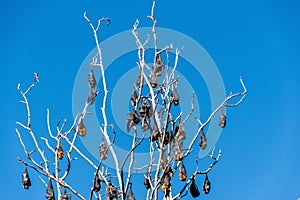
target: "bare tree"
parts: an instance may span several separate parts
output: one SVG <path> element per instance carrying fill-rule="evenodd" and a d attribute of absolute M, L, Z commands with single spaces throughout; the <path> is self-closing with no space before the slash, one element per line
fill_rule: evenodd
<path fill-rule="evenodd" d="M 198 169 L 198 159 L 195 163 L 196 169 L 191 173 L 187 173 L 189 169 L 183 164 L 192 151 L 198 151 L 207 147 L 207 141 L 204 130 L 214 117 L 219 117 L 219 128 L 226 128 L 226 116 L 223 108 L 238 106 L 243 100 L 247 92 L 246 88 L 241 77 L 240 82 L 244 90 L 238 93 L 230 93 L 211 113 L 205 121 L 200 120 L 200 117 L 196 119 L 199 124 L 198 128 L 187 148 L 183 150 L 183 144 L 186 138 L 185 124 L 190 118 L 194 110 L 194 94 L 191 95 L 191 109 L 189 113 L 174 113 L 172 109 L 182 103 L 176 87 L 180 84 L 176 71 L 181 50 L 175 48 L 175 60 L 171 66 L 169 52 L 174 49 L 172 45 L 159 48 L 156 30 L 157 21 L 154 14 L 156 1 L 154 0 L 149 18 L 152 22 L 152 36 L 154 43 L 153 67 L 149 65 L 145 58 L 147 46 L 150 40 L 150 36 L 143 42 L 138 33 L 139 20 L 134 23 L 132 31 L 137 47 L 137 66 L 139 70 L 136 80 L 133 80 L 133 93 L 128 95 L 131 105 L 126 122 L 128 132 L 133 132 L 132 145 L 125 158 L 118 158 L 113 145 L 119 134 L 115 132 L 113 124 L 109 123 L 106 113 L 108 92 L 102 55 L 102 51 L 98 38 L 98 33 L 101 29 L 102 23 L 110 24 L 110 18 L 100 18 L 97 24 L 93 24 L 85 12 L 84 17 L 90 26 L 93 33 L 97 49 L 97 53 L 91 62 L 91 67 L 87 82 L 90 89 L 85 105 L 67 129 L 67 119 L 62 119 L 56 126 L 56 133 L 52 133 L 50 121 L 50 109 L 47 110 L 47 121 L 49 137 L 38 138 L 32 128 L 30 104 L 28 98 L 28 94 L 39 81 L 38 73 L 35 73 L 33 83 L 26 90 L 22 90 L 20 83 L 17 88 L 22 97 L 21 101 L 27 108 L 27 122 L 16 122 L 18 126 L 28 132 L 34 144 L 33 150 L 29 151 L 27 146 L 22 138 L 19 128 L 15 129 L 27 159 L 17 158 L 26 168 L 22 176 L 22 184 L 25 189 L 30 188 L 31 184 L 27 166 L 49 180 L 45 181 L 41 176 L 41 180 L 46 186 L 46 199 L 55 199 L 55 193 L 58 199 L 67 200 L 76 195 L 79 199 L 123 199 L 134 200 L 135 198 L 132 188 L 138 184 L 131 181 L 136 149 L 148 137 L 150 141 L 149 146 L 149 155 L 150 161 L 147 165 L 134 169 L 145 172 L 143 183 L 146 189 L 146 199 L 181 199 L 190 192 L 193 197 L 198 197 L 200 192 L 195 180 L 198 175 L 205 175 L 205 180 L 202 186 L 202 193 L 209 194 L 211 184 L 208 177 L 209 172 L 214 168 L 221 156 L 221 149 L 215 155 L 214 148 L 209 156 L 212 160 L 211 164 L 203 171 Z M 99 163 L 95 163 L 78 148 L 75 143 L 79 136 L 84 137 L 86 133 L 85 118 L 87 114 L 92 114 L 87 111 L 89 106 L 94 104 L 96 98 L 102 98 L 101 115 L 101 127 L 99 127 L 99 134 L 102 140 L 99 146 L 100 156 Z M 86 161 L 95 171 L 92 188 L 89 197 L 85 197 L 66 180 L 76 155 Z M 108 156 L 112 156 L 116 170 L 101 168 L 103 162 Z M 93 70 L 100 70 L 102 79 L 102 88 L 99 88 Z M 172 190 L 172 184 L 176 179 L 184 183 L 181 189 Z M 53 155 L 54 168 L 49 165 L 50 159 L 44 154 L 47 150 Z M 66 168 L 62 174 L 62 160 L 67 160 Z M 41 149 L 40 141 L 46 144 L 47 149 Z M 138 139 L 137 134 L 140 129 L 142 133 L 142 137 Z M 126 164 L 128 164 L 127 173 L 124 173 Z M 55 146 L 51 145 L 49 141 L 55 141 Z M 157 160 L 154 153 L 158 153 Z M 174 175 L 179 174 L 179 179 Z M 52 186 L 53 181 L 57 186 Z M 101 189 L 104 184 L 105 189 Z M 235 100 L 235 103 L 229 103 Z"/>

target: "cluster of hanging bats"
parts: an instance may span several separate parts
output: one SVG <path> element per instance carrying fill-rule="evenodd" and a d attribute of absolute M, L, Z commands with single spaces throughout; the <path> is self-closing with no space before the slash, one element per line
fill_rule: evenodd
<path fill-rule="evenodd" d="M 153 109 L 151 105 L 151 98 L 149 98 L 149 94 L 143 97 L 140 91 L 144 85 L 142 72 L 140 73 L 131 97 L 132 112 L 129 112 L 129 117 L 127 120 L 127 131 L 129 132 L 132 127 L 140 124 L 141 129 L 144 131 L 150 130 L 150 136 L 149 138 L 151 142 L 156 142 L 158 148 L 163 149 L 165 145 L 172 144 L 173 153 L 172 155 L 175 161 L 180 161 L 181 163 L 179 169 L 179 181 L 186 181 L 187 176 L 187 172 L 183 162 L 182 163 L 184 156 L 182 152 L 183 141 L 186 139 L 186 135 L 183 123 L 179 123 L 175 126 L 173 123 L 170 132 L 168 129 L 169 121 L 167 121 L 167 126 L 161 132 L 154 120 L 154 126 L 152 127 L 150 120 L 157 107 Z M 156 92 L 155 96 L 158 97 L 160 92 L 165 97 L 164 90 L 162 89 L 163 85 L 158 84 L 157 78 L 163 74 L 165 67 L 160 54 L 157 54 L 149 79 L 150 85 Z M 161 188 L 162 192 L 164 192 L 166 197 L 168 196 L 171 185 L 172 173 L 173 173 L 171 168 L 168 164 L 167 158 L 164 150 L 162 152 L 162 160 L 160 164 L 162 169 Z M 178 106 L 180 102 L 179 95 L 177 91 L 177 85 L 174 83 L 168 99 L 169 99 L 170 105 Z M 193 198 L 199 197 L 200 193 L 194 177 L 190 185 L 190 192 Z M 202 189 L 204 194 L 208 194 L 210 192 L 211 184 L 206 173 L 206 177 Z M 207 144 L 207 139 L 202 128 L 199 145 L 202 150 L 206 148 Z M 148 171 L 145 176 L 144 183 L 146 189 L 151 189 L 151 176 Z M 219 126 L 223 129 L 226 125 L 226 116 L 222 110 L 219 120 Z M 171 106 L 167 107 L 164 101 L 164 105 L 166 109 L 171 109 Z"/>
<path fill-rule="evenodd" d="M 159 129 L 154 119 L 154 125 L 152 126 L 151 121 L 157 106 L 152 107 L 150 95 L 142 96 L 142 89 L 144 85 L 144 78 L 141 70 L 130 99 L 132 111 L 128 113 L 128 118 L 126 121 L 127 131 L 129 132 L 132 127 L 139 125 L 144 132 L 148 130 L 150 131 L 150 135 L 149 140 L 156 143 L 158 148 L 162 149 L 162 158 L 160 163 L 162 171 L 160 187 L 167 197 L 169 195 L 172 179 L 172 170 L 168 163 L 164 149 L 164 145 L 172 144 L 172 155 L 175 161 L 181 162 L 179 169 L 179 181 L 186 181 L 187 176 L 187 172 L 183 162 L 184 156 L 182 152 L 183 141 L 186 139 L 186 135 L 183 123 L 179 123 L 175 126 L 173 123 L 170 131 L 168 130 L 169 121 L 163 131 Z M 163 85 L 159 85 L 157 77 L 162 75 L 165 67 L 160 54 L 157 54 L 149 79 L 150 85 L 157 96 L 164 93 Z M 90 89 L 87 102 L 90 105 L 94 104 L 96 97 L 100 90 L 96 89 L 97 83 L 94 73 L 93 66 L 88 76 L 88 84 Z M 180 102 L 179 95 L 177 91 L 177 82 L 172 85 L 172 90 L 168 97 L 170 105 L 167 109 L 171 109 L 171 105 L 178 106 Z M 106 188 L 106 200 L 118 200 L 118 189 L 110 181 Z M 189 189 L 192 197 L 197 198 L 200 194 L 200 193 L 194 177 L 191 181 Z M 31 185 L 31 183 L 28 172 L 27 167 L 22 175 L 22 182 L 23 188 L 28 189 Z M 80 118 L 76 131 L 79 136 L 86 136 L 86 126 L 84 125 L 83 118 Z M 52 183 L 50 178 L 46 192 L 46 198 L 49 200 L 54 200 L 55 198 Z M 100 156 L 103 160 L 107 158 L 108 154 L 104 138 L 103 137 L 100 146 Z M 100 192 L 102 181 L 96 173 L 92 192 Z M 202 188 L 203 194 L 208 194 L 211 188 L 211 184 L 206 173 L 206 175 Z M 205 149 L 207 145 L 207 139 L 202 128 L 199 145 L 201 149 Z M 151 188 L 151 174 L 147 171 L 143 184 L 147 190 Z M 219 126 L 223 129 L 226 125 L 226 116 L 222 110 L 219 120 Z M 58 159 L 63 159 L 64 155 L 62 144 L 60 142 L 57 151 L 56 150 Z M 126 198 L 129 200 L 136 200 L 132 190 L 132 186 L 130 183 L 130 188 Z M 61 200 L 71 200 L 72 197 L 67 195 L 66 188 L 63 193 Z"/>
<path fill-rule="evenodd" d="M 22 184 L 24 189 L 29 189 L 30 185 L 31 187 L 31 181 L 28 172 L 27 167 L 22 175 Z M 49 200 L 55 200 L 54 190 L 51 179 L 50 179 L 48 184 L 47 187 L 45 197 Z M 62 195 L 60 200 L 72 200 L 72 196 L 68 196 L 66 189 L 64 189 L 64 194 Z"/>

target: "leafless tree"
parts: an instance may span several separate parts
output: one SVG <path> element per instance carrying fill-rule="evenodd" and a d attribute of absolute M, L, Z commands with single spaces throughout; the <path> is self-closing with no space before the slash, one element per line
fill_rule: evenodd
<path fill-rule="evenodd" d="M 211 113 L 205 121 L 201 121 L 200 117 L 196 119 L 199 124 L 198 130 L 193 134 L 193 138 L 186 149 L 182 148 L 186 138 L 185 125 L 194 111 L 194 94 L 191 95 L 191 109 L 189 113 L 174 114 L 171 110 L 182 102 L 176 87 L 180 84 L 176 71 L 181 50 L 175 48 L 175 61 L 171 67 L 169 53 L 173 49 L 172 45 L 159 48 L 156 30 L 157 19 L 154 14 L 156 1 L 154 0 L 149 18 L 152 22 L 152 36 L 154 43 L 153 67 L 149 65 L 145 58 L 147 46 L 150 40 L 150 36 L 143 42 L 138 33 L 139 20 L 134 23 L 132 33 L 136 41 L 138 56 L 137 65 L 139 72 L 136 80 L 133 80 L 133 89 L 132 94 L 128 94 L 131 104 L 126 123 L 128 132 L 133 132 L 132 145 L 125 158 L 118 158 L 113 145 L 119 134 L 114 131 L 114 126 L 108 122 L 106 113 L 108 92 L 105 73 L 102 59 L 102 51 L 98 38 L 98 34 L 103 23 L 110 24 L 110 18 L 102 18 L 94 25 L 84 12 L 84 17 L 93 32 L 97 53 L 91 62 L 91 67 L 87 82 L 90 89 L 85 105 L 67 129 L 67 121 L 63 118 L 56 126 L 56 133 L 52 132 L 50 121 L 50 109 L 47 110 L 47 121 L 49 137 L 38 138 L 31 125 L 31 105 L 28 99 L 28 94 L 39 81 L 38 73 L 35 73 L 33 83 L 26 90 L 22 90 L 20 83 L 17 88 L 22 97 L 21 101 L 27 108 L 27 122 L 16 122 L 18 126 L 15 130 L 26 155 L 26 159 L 18 158 L 19 162 L 25 165 L 26 169 L 22 176 L 22 184 L 25 189 L 30 188 L 31 184 L 27 166 L 49 180 L 47 181 L 40 177 L 41 181 L 47 186 L 46 199 L 55 199 L 55 193 L 58 199 L 66 200 L 76 196 L 80 199 L 123 199 L 134 200 L 135 198 L 132 188 L 137 184 L 131 181 L 136 148 L 149 136 L 149 155 L 150 161 L 147 165 L 134 169 L 145 172 L 143 183 L 146 189 L 146 200 L 162 198 L 172 200 L 182 199 L 189 191 L 193 197 L 198 197 L 200 192 L 195 180 L 198 175 L 205 175 L 205 180 L 202 186 L 202 193 L 209 194 L 211 184 L 208 177 L 209 173 L 218 162 L 221 156 L 221 149 L 215 154 L 215 147 L 209 156 L 213 161 L 203 172 L 197 168 L 193 173 L 187 173 L 188 168 L 184 164 L 185 159 L 194 151 L 198 151 L 207 147 L 207 141 L 204 130 L 214 117 L 219 117 L 219 128 L 226 128 L 226 116 L 223 108 L 238 106 L 243 100 L 247 92 L 246 87 L 241 77 L 240 82 L 243 88 L 242 92 L 229 94 Z M 89 106 L 94 104 L 96 98 L 102 98 L 101 115 L 102 124 L 99 128 L 99 133 L 102 140 L 99 145 L 100 153 L 100 163 L 95 163 L 78 148 L 75 143 L 79 136 L 84 137 L 86 133 L 85 118 L 87 114 L 92 114 L 87 111 Z M 75 155 L 84 160 L 95 170 L 91 192 L 89 197 L 85 197 L 66 180 L 69 174 Z M 19 127 L 28 132 L 34 144 L 33 150 L 29 151 L 20 131 Z M 108 156 L 112 156 L 115 166 L 114 173 L 101 167 L 103 162 Z M 175 193 L 172 189 L 172 184 L 176 178 L 183 182 L 183 187 Z M 94 70 L 100 70 L 102 79 L 102 88 L 98 88 L 97 81 L 94 74 Z M 50 159 L 45 155 L 46 150 L 50 152 L 54 159 L 54 169 L 49 165 Z M 61 163 L 64 159 L 67 163 L 66 168 L 62 174 Z M 138 139 L 137 135 L 139 130 L 143 132 L 142 137 Z M 127 174 L 124 173 L 124 168 L 129 162 Z M 42 149 L 40 143 L 45 143 L 47 149 Z M 153 155 L 158 152 L 158 159 Z M 179 174 L 179 179 L 174 175 Z M 55 146 L 51 145 L 55 140 Z M 54 188 L 52 182 L 56 184 Z"/>

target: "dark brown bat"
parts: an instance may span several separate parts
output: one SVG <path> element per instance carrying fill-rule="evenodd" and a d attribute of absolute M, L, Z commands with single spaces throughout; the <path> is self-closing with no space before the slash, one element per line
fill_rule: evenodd
<path fill-rule="evenodd" d="M 96 96 L 96 92 L 95 91 L 91 89 L 89 93 L 87 102 L 89 105 L 93 105 L 95 101 Z"/>
<path fill-rule="evenodd" d="M 22 175 L 22 185 L 24 189 L 29 189 L 30 185 L 31 187 L 31 181 L 28 173 L 27 166 L 23 174 Z"/>
<path fill-rule="evenodd" d="M 182 162 L 179 169 L 179 175 L 180 181 L 185 181 L 187 176 L 186 173 L 186 169 L 183 163 L 184 162 Z"/>
<path fill-rule="evenodd" d="M 139 112 L 142 118 L 143 117 L 144 117 L 147 111 L 147 106 L 145 101 L 142 101 L 140 107 L 139 108 Z"/>
<path fill-rule="evenodd" d="M 218 124 L 221 128 L 225 128 L 227 122 L 226 121 L 226 116 L 223 112 L 223 110 L 220 115 L 219 122 L 219 124 Z"/>
<path fill-rule="evenodd" d="M 143 117 L 142 121 L 141 126 L 143 132 L 148 131 L 146 130 L 150 129 L 151 124 L 150 126 L 150 120 L 148 116 L 144 116 L 146 117 Z"/>
<path fill-rule="evenodd" d="M 211 184 L 208 178 L 207 173 L 206 176 L 202 189 L 204 193 L 204 194 L 208 194 L 209 193 L 211 188 Z"/>
<path fill-rule="evenodd" d="M 154 75 L 159 76 L 161 76 L 164 70 L 164 64 L 163 62 L 160 54 L 157 54 L 155 61 L 155 63 L 153 67 L 152 66 L 152 71 Z"/>
<path fill-rule="evenodd" d="M 169 191 L 171 184 L 171 178 L 169 174 L 170 173 L 164 173 L 162 180 L 161 190 L 165 193 L 167 193 L 165 194 L 169 193 Z"/>
<path fill-rule="evenodd" d="M 182 123 L 181 123 L 177 125 L 175 129 L 174 137 L 179 141 L 181 140 L 185 140 L 186 138 L 186 134 Z"/>
<path fill-rule="evenodd" d="M 96 81 L 93 68 L 92 68 L 89 74 L 88 75 L 88 79 L 89 87 L 91 88 L 95 88 L 97 84 L 97 81 Z"/>
<path fill-rule="evenodd" d="M 200 195 L 200 191 L 199 193 L 198 186 L 196 184 L 195 179 L 193 179 L 190 187 L 190 192 L 193 198 L 199 197 Z"/>
<path fill-rule="evenodd" d="M 167 153 L 165 148 L 162 152 L 160 164 L 163 169 L 167 166 L 168 161 L 166 153 Z"/>
<path fill-rule="evenodd" d="M 171 97 L 172 102 L 176 107 L 179 103 L 179 95 L 175 86 L 173 86 Z"/>
<path fill-rule="evenodd" d="M 174 144 L 173 156 L 175 161 L 181 161 L 183 159 L 182 148 L 182 143 L 178 144 L 180 143 L 176 140 L 178 139 L 175 139 Z"/>
<path fill-rule="evenodd" d="M 132 184 L 131 184 L 129 192 L 127 195 L 127 200 L 135 200 L 135 198 L 134 194 L 132 190 Z"/>
<path fill-rule="evenodd" d="M 46 190 L 46 194 L 45 197 L 49 200 L 55 200 L 54 191 L 51 179 L 50 179 Z"/>
<path fill-rule="evenodd" d="M 132 112 L 130 112 L 128 113 L 129 117 L 129 118 L 126 119 L 127 132 L 129 132 L 132 127 L 137 125 L 140 121 L 141 120 L 139 115 L 138 115 L 136 111 Z"/>
<path fill-rule="evenodd" d="M 109 183 L 106 188 L 106 200 L 118 200 L 118 192 L 117 188 L 113 185 L 111 184 L 113 183 Z"/>
<path fill-rule="evenodd" d="M 204 150 L 206 148 L 207 144 L 207 139 L 204 133 L 203 128 L 201 131 L 202 133 L 200 138 L 200 142 L 199 145 L 202 150 Z"/>
<path fill-rule="evenodd" d="M 133 122 L 137 125 L 140 121 L 141 120 L 139 115 L 135 112 L 132 113 L 132 118 Z"/>
<path fill-rule="evenodd" d="M 150 84 L 152 88 L 156 88 L 158 84 L 157 76 L 154 74 L 152 76 L 151 74 L 150 80 Z"/>
<path fill-rule="evenodd" d="M 142 88 L 144 84 L 144 79 L 143 74 L 141 69 L 140 68 L 139 76 L 137 78 L 136 85 L 140 88 Z"/>
<path fill-rule="evenodd" d="M 96 174 L 94 180 L 93 191 L 96 192 L 100 192 L 101 186 L 101 180 L 98 175 L 99 174 Z"/>
<path fill-rule="evenodd" d="M 135 107 L 137 103 L 138 97 L 135 90 L 134 90 L 131 96 L 131 104 L 134 108 Z"/>
<path fill-rule="evenodd" d="M 83 119 L 81 119 L 78 124 L 77 131 L 78 134 L 83 137 L 84 136 L 86 135 L 86 127 L 83 122 Z"/>
<path fill-rule="evenodd" d="M 153 112 L 150 100 L 148 100 L 146 106 L 146 114 L 149 118 L 152 117 L 153 113 Z"/>
<path fill-rule="evenodd" d="M 144 185 L 146 189 L 150 189 L 151 187 L 150 180 L 149 182 L 150 177 L 149 173 L 147 173 L 145 178 L 144 179 Z"/>
<path fill-rule="evenodd" d="M 108 150 L 104 139 L 102 136 L 102 141 L 99 148 L 100 148 L 100 156 L 104 161 L 108 156 L 108 151 L 106 150 Z"/>

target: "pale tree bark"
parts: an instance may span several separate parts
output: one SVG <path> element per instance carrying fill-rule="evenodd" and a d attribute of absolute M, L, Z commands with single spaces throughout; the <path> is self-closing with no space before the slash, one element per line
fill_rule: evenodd
<path fill-rule="evenodd" d="M 38 138 L 38 134 L 33 131 L 34 124 L 31 120 L 31 106 L 27 96 L 39 81 L 37 73 L 35 73 L 33 82 L 24 92 L 19 84 L 17 88 L 22 98 L 21 102 L 25 105 L 27 113 L 27 121 L 24 123 L 17 121 L 17 125 L 29 133 L 34 145 L 33 150 L 28 151 L 28 147 L 23 139 L 19 128 L 15 129 L 20 143 L 23 148 L 27 159 L 18 158 L 19 162 L 39 173 L 42 182 L 47 186 L 47 182 L 44 178 L 50 179 L 56 183 L 56 192 L 58 199 L 69 199 L 72 195 L 82 199 L 105 198 L 107 200 L 111 199 L 134 200 L 132 188 L 142 183 L 132 183 L 133 170 L 145 172 L 144 184 L 147 189 L 145 195 L 147 200 L 158 199 L 162 197 L 167 200 L 178 200 L 186 196 L 190 189 L 191 195 L 197 195 L 197 191 L 192 191 L 195 178 L 199 175 L 207 175 L 218 162 L 221 156 L 221 150 L 215 155 L 213 150 L 209 156 L 212 160 L 211 164 L 203 171 L 196 169 L 188 178 L 182 163 L 187 159 L 193 151 L 199 149 L 195 143 L 200 140 L 200 149 L 206 148 L 207 143 L 204 132 L 205 127 L 210 123 L 213 118 L 220 114 L 220 121 L 219 126 L 223 129 L 226 125 L 226 117 L 222 109 L 229 107 L 236 107 L 244 100 L 247 90 L 242 77 L 240 81 L 243 91 L 236 93 L 231 93 L 214 109 L 206 120 L 202 121 L 197 117 L 199 126 L 186 150 L 181 147 L 185 139 L 184 125 L 191 117 L 194 111 L 194 94 L 191 95 L 191 109 L 186 113 L 181 112 L 175 116 L 172 109 L 180 103 L 180 95 L 177 91 L 177 86 L 181 83 L 176 75 L 176 69 L 179 64 L 179 59 L 182 49 L 175 49 L 175 58 L 171 67 L 169 53 L 174 50 L 173 44 L 163 47 L 159 46 L 156 29 L 157 23 L 155 16 L 156 1 L 153 0 L 151 11 L 149 18 L 152 22 L 152 36 L 148 35 L 145 41 L 141 41 L 138 31 L 139 19 L 135 21 L 132 31 L 137 47 L 137 65 L 139 69 L 136 82 L 133 81 L 134 88 L 131 98 L 132 110 L 129 110 L 129 119 L 127 119 L 127 130 L 133 132 L 131 147 L 124 159 L 117 156 L 113 145 L 119 134 L 115 132 L 113 124 L 109 123 L 107 116 L 107 99 L 109 94 L 106 81 L 105 68 L 103 64 L 102 50 L 97 36 L 103 22 L 110 24 L 110 18 L 100 18 L 95 26 L 84 12 L 84 18 L 88 23 L 92 31 L 97 49 L 97 53 L 91 62 L 91 69 L 88 80 L 90 91 L 87 101 L 82 109 L 82 112 L 78 113 L 73 122 L 68 124 L 66 119 L 60 120 L 56 126 L 56 133 L 53 133 L 50 121 L 50 110 L 47 108 L 47 123 L 49 136 Z M 86 135 L 86 128 L 84 122 L 86 115 L 91 114 L 87 111 L 89 106 L 94 104 L 96 97 L 102 100 L 101 112 L 102 122 L 99 128 L 99 136 L 104 139 L 100 145 L 100 163 L 95 163 L 76 146 L 77 137 Z M 77 188 L 73 188 L 72 183 L 66 181 L 72 167 L 73 160 L 79 159 L 73 156 L 77 155 L 95 170 L 95 175 L 91 178 L 93 185 L 89 197 L 84 197 Z M 150 140 L 149 147 L 149 164 L 134 168 L 136 150 L 147 136 Z M 103 168 L 103 160 L 107 158 L 109 150 L 115 165 L 114 173 L 116 177 L 108 179 L 111 173 Z M 146 62 L 147 45 L 152 37 L 154 44 L 153 66 Z M 173 192 L 173 186 L 174 174 L 179 170 L 180 178 L 184 183 L 177 193 Z M 102 79 L 102 89 L 98 88 L 94 75 L 94 70 L 100 70 Z M 64 156 L 67 161 L 67 168 L 61 173 L 60 164 Z M 210 184 L 208 179 L 203 187 L 203 193 L 208 193 L 210 189 Z M 141 138 L 137 140 L 138 126 L 142 126 L 143 133 Z M 43 141 L 47 149 L 42 149 L 39 142 Z M 45 155 L 45 151 L 50 152 L 52 161 Z M 128 164 L 127 174 L 125 176 L 125 164 Z M 49 162 L 54 163 L 54 168 L 49 167 Z M 155 152 L 158 152 L 158 159 L 155 159 Z M 158 77 L 162 77 L 162 81 L 158 82 Z M 66 188 L 70 193 L 65 194 Z M 102 189 L 101 184 L 107 188 Z M 162 60 L 167 60 L 166 65 Z M 98 94 L 100 89 L 102 94 Z"/>

